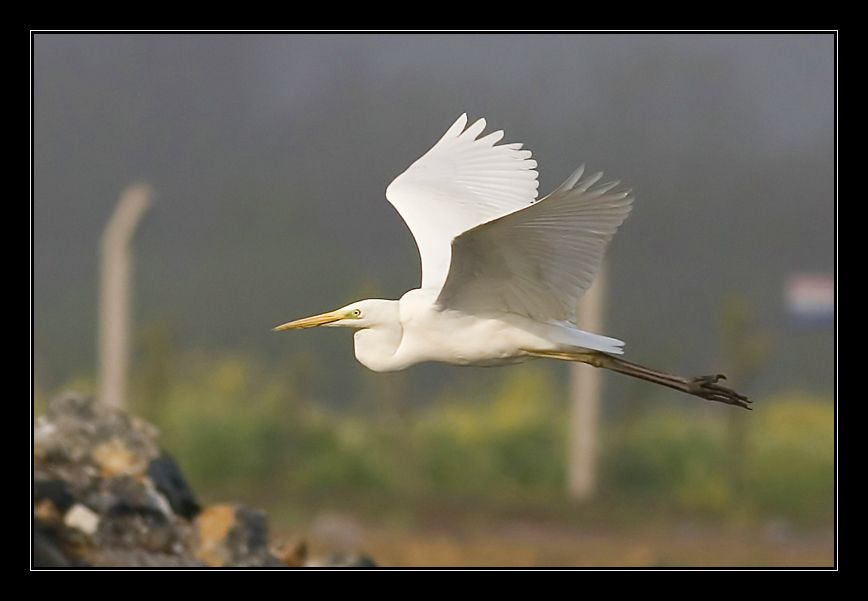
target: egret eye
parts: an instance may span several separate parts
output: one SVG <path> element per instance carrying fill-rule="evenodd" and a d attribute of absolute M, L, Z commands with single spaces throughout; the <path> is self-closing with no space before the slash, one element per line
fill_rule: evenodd
<path fill-rule="evenodd" d="M 358 317 L 361 315 L 361 311 L 360 309 L 356 309 L 352 311 L 353 316 Z"/>

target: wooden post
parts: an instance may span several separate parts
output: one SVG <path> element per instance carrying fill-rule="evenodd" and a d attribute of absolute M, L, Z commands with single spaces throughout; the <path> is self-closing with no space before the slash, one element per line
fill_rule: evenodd
<path fill-rule="evenodd" d="M 601 378 L 601 370 L 585 364 L 576 363 L 571 365 L 571 412 L 569 421 L 568 446 L 568 492 L 571 498 L 578 501 L 585 501 L 593 496 L 596 486 L 596 462 L 598 438 L 599 407 L 602 383 Z M 601 269 L 591 287 L 581 299 L 577 313 L 577 324 L 580 329 L 595 333 L 603 333 L 603 323 L 606 286 L 604 270 Z"/>
<path fill-rule="evenodd" d="M 104 231 L 101 240 L 99 322 L 98 373 L 97 400 L 102 403 L 122 408 L 126 401 L 127 372 L 130 354 L 129 336 L 131 328 L 130 306 L 132 282 L 130 241 L 140 220 L 151 202 L 151 192 L 149 187 L 143 184 L 135 184 L 128 187 L 122 194 L 118 204 Z"/>

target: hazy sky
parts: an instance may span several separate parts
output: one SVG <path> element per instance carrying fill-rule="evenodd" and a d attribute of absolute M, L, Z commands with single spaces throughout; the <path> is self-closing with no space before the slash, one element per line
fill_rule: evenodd
<path fill-rule="evenodd" d="M 417 284 L 419 266 L 412 239 L 382 194 L 389 182 L 429 147 L 463 111 L 488 118 L 492 129 L 505 129 L 507 141 L 523 141 L 539 161 L 541 192 L 546 193 L 582 162 L 635 188 L 635 211 L 614 241 L 611 253 L 611 303 L 607 333 L 627 341 L 631 358 L 674 369 L 707 371 L 720 359 L 718 331 L 722 299 L 735 295 L 755 308 L 762 326 L 772 331 L 780 352 L 768 369 L 767 386 L 831 383 L 831 333 L 790 329 L 781 302 L 783 281 L 794 271 L 830 272 L 833 268 L 834 38 L 827 35 L 38 35 L 34 55 L 36 363 L 50 387 L 93 368 L 97 240 L 121 189 L 135 179 L 151 182 L 159 196 L 137 239 L 137 320 L 141 329 L 166 324 L 181 349 L 213 348 L 256 354 L 283 365 L 308 356 L 328 356 L 345 372 L 356 374 L 349 337 L 332 333 L 277 337 L 269 331 L 276 322 L 343 305 L 361 296 L 396 297 Z M 320 394 L 337 398 L 348 393 L 323 379 Z M 829 359 L 816 366 L 814 347 Z M 441 373 L 420 367 L 419 379 Z"/>

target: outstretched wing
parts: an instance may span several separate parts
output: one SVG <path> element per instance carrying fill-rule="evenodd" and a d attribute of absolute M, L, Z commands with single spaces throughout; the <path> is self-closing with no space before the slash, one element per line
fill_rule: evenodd
<path fill-rule="evenodd" d="M 521 150 L 522 144 L 517 143 L 496 145 L 503 137 L 503 131 L 498 131 L 479 138 L 487 123 L 482 118 L 465 129 L 468 117 L 464 113 L 434 146 L 389 185 L 385 194 L 409 227 L 417 243 L 422 263 L 422 288 L 441 289 L 449 270 L 452 241 L 456 236 L 480 224 L 528 206 L 535 201 L 538 187 L 536 165 L 529 150 Z"/>
<path fill-rule="evenodd" d="M 452 244 L 451 267 L 437 302 L 442 306 L 471 311 L 491 310 L 517 313 L 538 320 L 574 320 L 577 299 L 589 288 L 600 266 L 607 245 L 630 211 L 633 199 L 628 191 L 615 191 L 618 181 L 598 185 L 602 172 L 581 180 L 582 167 L 554 192 L 532 205 L 478 226 L 456 237 Z"/>

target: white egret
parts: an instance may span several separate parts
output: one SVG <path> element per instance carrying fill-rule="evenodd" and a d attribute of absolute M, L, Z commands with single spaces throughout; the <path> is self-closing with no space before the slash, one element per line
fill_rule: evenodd
<path fill-rule="evenodd" d="M 540 358 L 582 362 L 673 388 L 702 398 L 748 408 L 749 399 L 717 383 L 724 375 L 683 378 L 621 360 L 623 341 L 580 330 L 575 323 L 576 302 L 592 283 L 610 239 L 630 212 L 633 199 L 629 190 L 618 190 L 618 182 L 600 183 L 601 172 L 585 177 L 582 166 L 551 194 L 537 201 L 537 164 L 520 143 L 498 144 L 504 133 L 499 131 L 480 137 L 487 123 L 481 118 L 467 128 L 467 114 L 461 116 L 435 145 L 387 187 L 386 196 L 410 228 L 421 254 L 422 280 L 420 288 L 411 290 L 397 300 L 364 299 L 336 310 L 276 326 L 277 331 L 324 326 L 353 328 L 356 360 L 377 372 L 401 370 L 426 360 L 461 365 L 499 365 Z"/>

